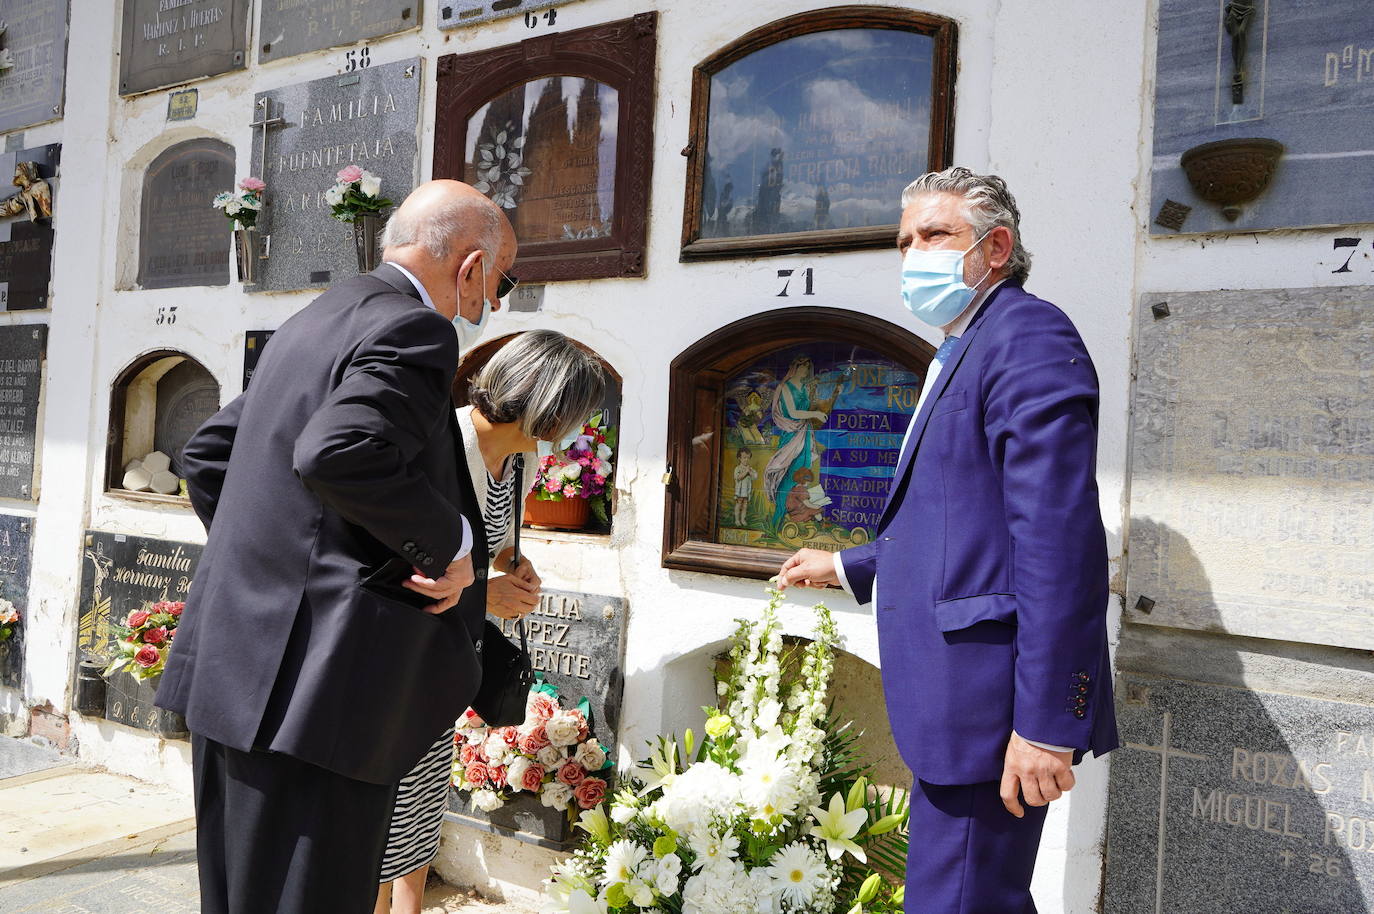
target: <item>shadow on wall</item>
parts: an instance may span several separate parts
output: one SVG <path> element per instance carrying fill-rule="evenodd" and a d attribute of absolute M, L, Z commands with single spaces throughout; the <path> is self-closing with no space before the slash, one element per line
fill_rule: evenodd
<path fill-rule="evenodd" d="M 1314 700 L 1246 689 L 1245 653 L 1278 653 L 1279 643 L 1206 634 L 1124 621 L 1117 656 L 1116 692 L 1122 744 L 1111 761 L 1103 913 L 1108 914 L 1210 914 L 1247 911 L 1298 914 L 1369 911 L 1346 850 L 1325 831 L 1330 824 L 1324 799 L 1336 788 L 1337 773 L 1319 744 L 1290 747 L 1308 731 L 1325 741 L 1341 721 L 1324 719 L 1313 727 Z M 1138 553 L 1167 548 L 1171 580 L 1193 582 L 1189 612 L 1202 630 L 1224 634 L 1205 571 L 1185 537 L 1165 525 L 1134 518 L 1130 542 Z M 1097 827 L 1070 814 L 1072 829 Z"/>

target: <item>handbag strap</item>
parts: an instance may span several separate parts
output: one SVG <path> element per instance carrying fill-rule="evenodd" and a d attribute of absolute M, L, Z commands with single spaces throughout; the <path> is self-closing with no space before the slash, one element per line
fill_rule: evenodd
<path fill-rule="evenodd" d="M 511 522 L 513 526 L 514 542 L 511 563 L 512 571 L 518 566 L 521 560 L 520 541 L 522 519 L 523 477 L 523 453 L 517 453 L 514 457 L 514 483 L 512 489 Z M 520 639 L 522 653 L 528 653 L 526 629 L 522 617 L 517 620 L 515 627 Z"/>

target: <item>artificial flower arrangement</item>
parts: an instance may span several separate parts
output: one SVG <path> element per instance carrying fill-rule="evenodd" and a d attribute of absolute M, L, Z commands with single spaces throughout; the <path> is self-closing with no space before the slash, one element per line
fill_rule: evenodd
<path fill-rule="evenodd" d="M 392 205 L 392 201 L 380 196 L 381 178 L 352 163 L 336 173 L 336 183 L 324 193 L 325 202 L 331 206 L 331 217 L 346 223 L 355 223 L 360 216 L 377 214 Z"/>
<path fill-rule="evenodd" d="M 756 622 L 741 621 L 733 642 L 727 679 L 717 685 L 724 709 L 710 708 L 700 744 L 688 729 L 680 747 L 675 737 L 660 737 L 639 778 L 630 778 L 609 804 L 583 813 L 577 826 L 587 833 L 581 849 L 555 867 L 546 885 L 544 911 L 553 914 L 672 912 L 679 914 L 846 914 L 902 912 L 905 892 L 900 883 L 906 852 L 907 793 L 878 790 L 871 785 L 871 767 L 860 758 L 852 726 L 832 726 L 825 703 L 839 634 L 827 608 L 817 605 L 814 640 L 797 654 L 785 656 L 777 612 L 783 594 L 773 589 L 768 607 Z"/>
<path fill-rule="evenodd" d="M 12 602 L 6 599 L 0 598 L 0 643 L 7 641 L 12 637 L 20 618 L 20 614 Z"/>
<path fill-rule="evenodd" d="M 234 221 L 235 227 L 247 229 L 254 228 L 263 204 L 262 194 L 266 186 L 261 179 L 250 176 L 240 180 L 236 190 L 223 192 L 213 197 L 212 206 L 222 211 L 226 217 Z"/>
<path fill-rule="evenodd" d="M 556 687 L 538 678 L 529 695 L 523 724 L 491 728 L 470 708 L 458 722 L 455 740 L 458 751 L 453 764 L 452 782 L 456 788 L 470 792 L 473 805 L 487 813 L 499 808 L 522 792 L 538 797 L 543 806 L 568 811 L 570 818 L 603 802 L 608 786 L 607 774 L 614 763 L 591 733 L 590 704 L 584 697 L 575 708 L 562 709 Z"/>
<path fill-rule="evenodd" d="M 173 640 L 176 628 L 185 606 L 183 602 L 163 602 L 145 603 L 142 609 L 130 612 L 121 626 L 116 626 L 118 638 L 116 644 L 119 654 L 109 665 L 103 674 L 107 677 L 124 668 L 138 681 L 148 681 L 161 675 Z"/>
<path fill-rule="evenodd" d="M 593 515 L 603 524 L 609 523 L 609 491 L 614 470 L 611 461 L 616 444 L 617 430 L 607 424 L 603 413 L 599 413 L 586 423 L 581 431 L 560 442 L 554 452 L 541 458 L 534 478 L 532 492 L 537 499 L 548 501 L 577 498 L 587 499 Z"/>

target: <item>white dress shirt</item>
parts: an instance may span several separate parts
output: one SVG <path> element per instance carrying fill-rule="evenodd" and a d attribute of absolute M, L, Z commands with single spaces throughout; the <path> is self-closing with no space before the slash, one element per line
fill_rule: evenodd
<path fill-rule="evenodd" d="M 420 295 L 423 303 L 432 310 L 437 311 L 429 294 L 422 283 L 409 271 L 398 263 L 387 260 L 386 263 L 401 272 L 412 284 Z M 457 561 L 470 553 L 474 543 L 471 529 L 467 518 L 460 515 L 462 527 L 462 538 L 460 548 L 452 560 Z"/>

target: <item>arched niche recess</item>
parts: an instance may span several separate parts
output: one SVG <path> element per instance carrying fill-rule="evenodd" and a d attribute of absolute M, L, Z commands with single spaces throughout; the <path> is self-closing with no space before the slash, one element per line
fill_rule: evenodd
<path fill-rule="evenodd" d="M 200 425 L 220 409 L 220 387 L 208 370 L 192 357 L 175 350 L 159 350 L 142 355 L 119 374 L 112 387 L 105 487 L 111 492 L 132 493 L 142 496 L 183 501 L 181 450 Z"/>
<path fill-rule="evenodd" d="M 795 549 L 806 546 L 834 551 L 867 542 L 875 530 L 934 348 L 902 327 L 859 312 L 812 307 L 777 310 L 749 317 L 718 330 L 677 356 L 670 368 L 668 466 L 663 563 L 668 568 L 767 579 Z"/>
<path fill-rule="evenodd" d="M 202 137 L 179 142 L 156 155 L 143 174 L 140 210 L 137 282 L 144 289 L 224 285 L 229 284 L 230 222 L 210 204 L 216 194 L 234 187 L 235 155 L 233 147 L 217 139 Z"/>
<path fill-rule="evenodd" d="M 471 381 L 498 351 L 521 334 L 515 332 L 486 342 L 474 348 L 463 357 L 456 374 L 452 389 L 454 406 L 468 406 Z M 620 375 L 599 353 L 574 339 L 579 348 L 597 358 L 606 374 L 607 383 L 605 396 L 598 410 L 605 425 L 615 430 L 613 453 L 610 460 L 617 474 L 619 470 L 619 456 L 618 445 L 620 425 L 622 380 Z M 606 522 L 593 516 L 584 532 L 595 534 L 610 534 L 615 511 L 614 476 L 611 485 L 607 485 Z M 533 483 L 533 469 L 526 472 L 527 483 Z M 541 455 L 548 452 L 541 448 Z"/>

